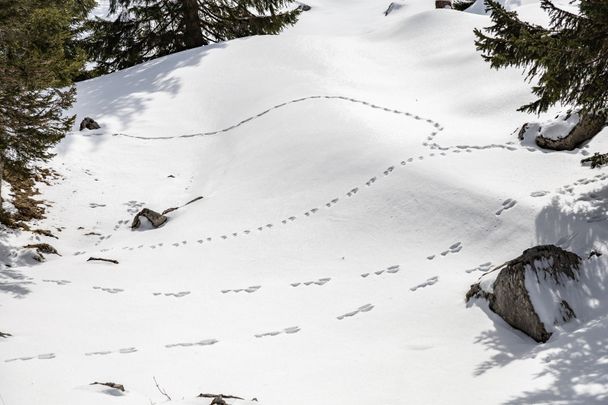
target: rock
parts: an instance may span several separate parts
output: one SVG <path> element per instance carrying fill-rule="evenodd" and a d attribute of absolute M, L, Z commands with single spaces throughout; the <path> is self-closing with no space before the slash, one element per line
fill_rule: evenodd
<path fill-rule="evenodd" d="M 131 227 L 132 229 L 136 229 L 140 227 L 141 223 L 140 217 L 144 217 L 151 223 L 154 228 L 157 228 L 165 223 L 168 219 L 167 217 L 154 211 L 147 208 L 143 208 L 134 218 Z"/>
<path fill-rule="evenodd" d="M 60 255 L 56 249 L 51 245 L 46 243 L 41 243 L 37 244 L 29 244 L 22 247 L 27 248 L 36 249 L 38 253 L 51 254 Z"/>
<path fill-rule="evenodd" d="M 311 10 L 311 6 L 308 5 L 303 3 L 300 3 L 298 7 L 299 10 L 306 12 Z"/>
<path fill-rule="evenodd" d="M 214 398 L 211 403 L 210 405 L 227 405 L 227 402 L 223 399 L 221 395 L 219 396 Z"/>
<path fill-rule="evenodd" d="M 451 9 L 452 7 L 452 1 L 450 0 L 436 0 L 435 2 L 435 6 L 437 9 L 441 9 L 446 8 Z"/>
<path fill-rule="evenodd" d="M 498 267 L 495 271 L 500 270 L 493 281 L 490 277 L 472 285 L 466 296 L 467 302 L 474 298 L 486 299 L 489 303 L 489 308 L 513 327 L 520 330 L 538 342 L 546 342 L 552 334 L 551 330 L 553 326 L 563 324 L 576 317 L 574 311 L 566 300 L 562 298 L 563 288 L 568 282 L 578 280 L 578 271 L 582 260 L 579 256 L 553 245 L 542 245 L 525 250 L 521 256 Z"/>
<path fill-rule="evenodd" d="M 530 124 L 528 123 L 524 123 L 520 129 L 517 136 L 519 140 L 524 140 L 526 134 L 529 128 Z"/>
<path fill-rule="evenodd" d="M 80 125 L 80 131 L 82 131 L 85 129 L 93 130 L 102 128 L 99 125 L 96 121 L 89 117 L 85 117 L 82 121 Z"/>

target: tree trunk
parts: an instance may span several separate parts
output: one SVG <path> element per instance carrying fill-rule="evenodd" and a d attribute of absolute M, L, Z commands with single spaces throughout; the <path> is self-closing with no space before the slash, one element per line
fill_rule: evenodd
<path fill-rule="evenodd" d="M 4 164 L 4 156 L 3 158 L 1 151 L 0 154 L 0 214 L 4 213 L 3 212 L 3 210 L 2 187 L 3 176 Z"/>
<path fill-rule="evenodd" d="M 201 31 L 198 5 L 198 0 L 182 0 L 182 12 L 184 27 L 184 40 L 186 49 L 189 49 L 206 45 L 206 42 Z"/>
<path fill-rule="evenodd" d="M 559 139 L 552 139 L 539 136 L 536 139 L 536 144 L 541 148 L 553 150 L 573 150 L 592 138 L 603 129 L 606 124 L 606 115 L 596 115 L 581 113 L 581 117 L 579 122 L 570 132 L 567 136 Z"/>

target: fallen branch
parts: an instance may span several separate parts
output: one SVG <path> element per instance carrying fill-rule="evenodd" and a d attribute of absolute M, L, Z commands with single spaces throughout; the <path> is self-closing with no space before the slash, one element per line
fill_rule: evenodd
<path fill-rule="evenodd" d="M 197 397 L 206 398 L 216 398 L 218 397 L 228 399 L 234 399 L 245 400 L 242 398 L 237 396 L 220 394 L 204 394 L 202 393 L 197 396 Z"/>
<path fill-rule="evenodd" d="M 585 165 L 589 164 L 590 165 L 592 169 L 598 167 L 600 167 L 604 165 L 608 165 L 608 153 L 604 154 L 595 153 L 593 156 L 586 158 L 581 160 L 581 165 Z"/>
<path fill-rule="evenodd" d="M 95 382 L 90 384 L 91 385 L 102 385 L 119 390 L 123 392 L 125 391 L 124 385 L 111 382 L 104 382 L 106 383 L 98 382 Z"/>
<path fill-rule="evenodd" d="M 153 379 L 159 392 L 165 396 L 170 401 L 171 401 L 171 397 L 167 394 L 165 390 L 161 389 L 155 377 L 153 375 Z"/>
<path fill-rule="evenodd" d="M 114 264 L 118 264 L 120 263 L 116 260 L 112 259 L 98 258 L 94 257 L 90 257 L 87 261 L 100 261 L 109 262 Z"/>

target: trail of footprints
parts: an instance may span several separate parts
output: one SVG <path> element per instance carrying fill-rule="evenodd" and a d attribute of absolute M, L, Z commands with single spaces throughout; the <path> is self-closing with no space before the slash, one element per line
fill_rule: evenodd
<path fill-rule="evenodd" d="M 219 343 L 219 339 L 206 339 L 193 342 L 183 342 L 171 343 L 163 346 L 166 348 L 201 346 L 209 346 Z M 115 350 L 106 350 L 86 352 L 84 356 L 101 356 L 113 354 L 130 354 L 138 351 L 137 347 L 126 347 Z M 254 335 L 255 338 L 273 337 L 282 334 L 294 334 L 301 331 L 300 326 L 293 326 L 280 330 L 275 330 Z M 343 320 L 359 314 L 369 312 L 374 309 L 374 304 L 368 303 L 336 317 L 337 320 Z M 310 281 L 291 283 L 291 287 L 318 286 L 322 286 L 331 281 L 331 277 L 325 277 Z M 359 276 L 365 278 L 371 275 L 380 276 L 383 274 L 396 274 L 401 270 L 400 265 L 393 265 L 371 273 L 363 273 Z M 53 353 L 48 353 L 35 356 L 29 356 L 6 359 L 5 362 L 11 362 L 19 360 L 24 361 L 34 359 L 52 359 L 57 356 Z M 222 294 L 246 292 L 247 293 L 253 293 L 259 290 L 263 286 L 257 285 L 245 288 L 224 290 L 220 290 Z M 181 298 L 191 294 L 191 291 L 182 291 L 178 292 L 157 292 L 151 293 L 155 296 L 161 296 Z M 409 289 L 412 291 L 435 284 L 438 280 L 438 277 L 432 277 L 425 282 Z M 94 286 L 93 289 L 114 294 L 125 291 L 118 288 L 109 288 Z M 71 282 L 67 280 L 42 280 L 46 282 L 50 282 L 60 285 L 65 285 Z M 490 262 L 479 266 L 480 269 L 485 268 L 491 265 Z"/>
<path fill-rule="evenodd" d="M 254 116 L 248 118 L 230 127 L 220 130 L 211 132 L 156 138 L 119 134 L 113 135 L 145 140 L 155 140 L 185 138 L 214 135 L 227 132 L 286 105 L 320 98 L 343 100 L 368 106 L 372 108 L 410 117 L 416 120 L 422 120 L 434 126 L 432 131 L 421 144 L 430 150 L 429 157 L 436 157 L 435 150 L 441 156 L 447 156 L 446 152 L 458 153 L 489 149 L 504 149 L 512 151 L 518 150 L 509 141 L 506 145 L 494 144 L 480 146 L 474 145 L 458 145 L 454 147 L 444 147 L 432 141 L 443 129 L 439 123 L 410 113 L 378 106 L 369 102 L 341 96 L 310 96 L 277 105 Z M 375 307 L 371 304 L 367 304 L 337 317 L 340 320 L 370 311 Z M 279 331 L 273 331 L 255 335 L 256 338 L 271 336 L 276 336 L 282 333 L 290 334 L 300 332 L 300 327 L 292 327 Z M 371 273 L 364 273 L 360 276 L 365 278 L 373 274 L 377 276 L 397 273 L 401 268 L 396 265 Z M 166 345 L 167 348 L 180 346 L 211 345 L 219 342 L 213 339 L 190 343 L 178 343 Z M 140 210 L 146 203 L 133 200 L 125 204 L 128 208 L 127 212 L 132 216 Z M 291 287 L 318 285 L 322 286 L 331 280 L 330 278 L 321 278 L 314 281 L 292 283 Z M 252 229 L 247 229 L 240 232 L 232 232 L 219 236 L 215 240 L 225 240 L 231 237 L 251 235 Z M 457 253 L 462 249 L 462 242 L 457 242 L 439 254 L 444 256 Z M 258 290 L 262 286 L 251 286 L 246 288 L 230 290 L 222 290 L 222 294 L 243 292 L 252 293 Z M 409 289 L 413 291 L 433 285 L 438 282 L 439 277 L 435 276 L 416 286 Z M 190 291 L 181 291 L 176 293 L 152 293 L 156 296 L 164 295 L 179 298 L 189 295 Z M 94 286 L 94 289 L 113 294 L 123 292 L 123 289 Z M 516 204 L 515 200 L 507 199 L 503 204 L 500 213 L 511 208 Z M 400 165 L 404 166 L 417 160 L 425 160 L 423 155 L 400 161 Z M 486 263 L 466 272 L 479 271 L 486 271 L 492 263 Z M 324 204 L 328 209 L 339 203 L 340 198 L 336 197 Z M 118 349 L 117 353 L 126 354 L 136 352 L 136 347 Z M 346 193 L 346 197 L 353 197 L 360 191 L 360 187 L 354 187 Z M 392 164 L 383 171 L 383 176 L 389 176 L 397 167 Z M 195 241 L 202 245 L 213 241 L 214 237 L 204 237 Z M 369 188 L 378 181 L 378 176 L 373 176 L 364 184 Z M 297 216 L 291 216 L 280 221 L 284 225 L 297 220 Z M 271 223 L 255 228 L 259 232 L 275 227 Z M 120 220 L 113 229 L 117 230 L 122 226 L 128 224 L 129 220 Z M 112 351 L 90 352 L 85 355 L 103 355 L 113 353 Z M 308 217 L 318 212 L 320 208 L 313 208 L 303 214 Z M 532 192 L 532 197 L 541 197 L 549 193 L 545 191 Z M 42 280 L 62 285 L 70 282 L 66 280 Z M 143 249 L 146 245 L 139 245 L 135 247 L 124 246 L 123 250 Z M 55 358 L 53 353 L 36 356 L 41 359 Z M 185 246 L 189 242 L 185 241 L 176 242 L 171 245 L 175 247 Z M 163 242 L 147 246 L 151 249 L 162 248 Z M 112 236 L 106 235 L 100 237 L 96 245 Z M 32 359 L 37 357 L 26 357 L 6 360 L 10 361 Z M 87 251 L 76 251 L 74 256 L 84 255 Z M 92 203 L 91 208 L 103 207 L 105 205 Z M 607 179 L 608 175 L 599 175 L 595 178 Z M 432 261 L 437 255 L 431 255 L 426 258 Z M 572 188 L 564 187 L 564 193 Z M 533 148 L 526 148 L 532 152 L 537 151 Z M 111 250 L 102 248 L 103 252 Z"/>
<path fill-rule="evenodd" d="M 263 115 L 287 105 L 317 99 L 328 99 L 341 100 L 404 116 L 429 123 L 434 128 L 421 144 L 431 151 L 429 157 L 435 157 L 434 150 L 441 151 L 440 155 L 445 156 L 450 151 L 457 153 L 463 151 L 470 152 L 474 150 L 496 149 L 517 150 L 513 142 L 508 142 L 504 145 L 499 144 L 481 145 L 459 145 L 452 147 L 445 147 L 433 142 L 435 138 L 444 128 L 438 123 L 430 119 L 426 119 L 408 112 L 382 107 L 366 101 L 342 96 L 309 96 L 276 105 L 254 116 L 248 118 L 234 125 L 224 129 L 211 132 L 155 138 L 135 136 L 124 134 L 115 134 L 113 135 L 145 140 L 172 139 L 214 135 L 227 132 Z M 225 240 L 237 237 L 241 235 L 246 236 L 252 233 L 251 229 L 247 229 L 240 232 L 232 232 L 218 236 L 215 240 Z M 129 214 L 135 214 L 143 207 L 145 203 L 133 200 L 126 203 Z M 412 157 L 400 162 L 402 167 L 416 160 L 422 160 L 426 157 L 422 156 Z M 261 232 L 274 227 L 272 222 L 252 229 Z M 323 204 L 330 209 L 341 200 L 337 197 Z M 306 211 L 303 215 L 308 218 L 320 211 L 317 207 Z M 346 193 L 346 197 L 352 197 L 359 192 L 360 187 L 354 187 Z M 378 181 L 378 176 L 374 176 L 364 183 L 368 188 Z M 213 237 L 205 237 L 196 241 L 199 245 L 214 241 Z M 297 220 L 297 216 L 291 216 L 280 221 L 284 225 Z M 391 174 L 397 166 L 392 165 L 383 171 L 384 176 Z M 173 243 L 172 246 L 179 247 L 187 244 L 187 240 Z M 120 222 L 115 226 L 115 230 L 129 221 L 125 220 Z M 148 245 L 152 250 L 162 246 L 162 244 Z M 513 206 L 502 207 L 500 213 Z M 134 250 L 134 248 L 126 246 L 122 249 Z M 87 252 L 76 252 L 75 255 L 84 254 Z M 100 238 L 100 241 L 109 238 L 106 234 L 105 238 Z M 140 244 L 137 248 L 143 248 Z"/>

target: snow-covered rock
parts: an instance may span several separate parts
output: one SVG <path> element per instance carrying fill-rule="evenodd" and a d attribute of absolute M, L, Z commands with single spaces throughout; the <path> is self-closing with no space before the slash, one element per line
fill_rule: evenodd
<path fill-rule="evenodd" d="M 513 327 L 522 331 L 538 342 L 546 342 L 551 336 L 555 327 L 564 324 L 576 316 L 566 298 L 569 290 L 577 287 L 573 282 L 579 281 L 578 273 L 582 261 L 579 256 L 552 245 L 535 247 L 525 250 L 521 256 L 508 262 L 502 267 L 496 268 L 491 276 L 482 277 L 483 281 L 472 286 L 467 296 L 467 300 L 474 298 L 483 298 L 489 301 L 489 308 Z"/>

